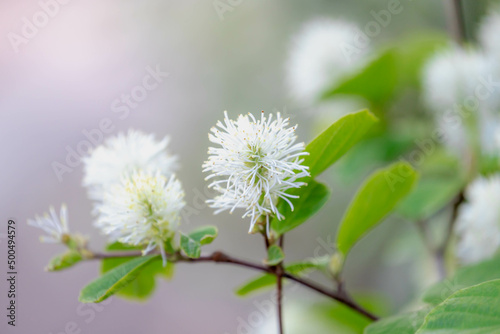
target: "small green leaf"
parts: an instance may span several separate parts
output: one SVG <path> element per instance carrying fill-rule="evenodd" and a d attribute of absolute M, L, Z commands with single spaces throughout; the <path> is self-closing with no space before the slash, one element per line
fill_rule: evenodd
<path fill-rule="evenodd" d="M 260 276 L 259 276 L 250 280 L 246 283 L 237 289 L 235 293 L 239 296 L 244 297 L 255 291 L 274 286 L 276 286 L 277 281 L 276 280 L 276 276 L 271 274 L 265 274 Z"/>
<path fill-rule="evenodd" d="M 157 255 L 145 256 L 135 258 L 112 269 L 90 283 L 81 290 L 79 298 L 79 301 L 85 303 L 99 303 L 114 294 L 134 280 L 144 268 L 152 262 L 155 258 L 159 258 L 158 254 Z"/>
<path fill-rule="evenodd" d="M 295 188 L 289 191 L 290 195 L 295 195 L 300 197 L 290 199 L 290 200 L 294 207 L 293 211 L 289 204 L 285 201 L 281 200 L 278 205 L 278 210 L 282 213 L 285 218 L 282 220 L 278 220 L 277 218 L 273 218 L 271 222 L 271 227 L 279 236 L 299 226 L 319 211 L 329 198 L 330 192 L 326 186 L 309 178 L 308 185 L 297 189 Z"/>
<path fill-rule="evenodd" d="M 493 280 L 463 289 L 455 293 L 433 309 L 426 317 L 423 324 L 416 334 L 434 334 L 438 333 L 469 334 L 489 334 L 500 333 L 500 280 Z"/>
<path fill-rule="evenodd" d="M 237 289 L 235 293 L 239 296 L 243 297 L 248 295 L 254 292 L 267 288 L 276 286 L 276 276 L 272 274 L 264 274 L 253 278 L 247 282 Z M 317 259 L 312 259 L 308 261 L 299 262 L 291 264 L 285 266 L 286 271 L 293 275 L 302 275 L 312 271 L 312 270 L 323 269 L 328 261 L 322 258 Z"/>
<path fill-rule="evenodd" d="M 364 110 L 359 112 L 346 115 L 333 124 L 307 145 L 305 150 L 310 154 L 305 157 L 304 165 L 309 166 L 309 171 L 312 177 L 314 177 L 320 174 L 335 162 L 364 137 L 372 126 L 378 122 L 377 118 L 367 110 Z"/>
<path fill-rule="evenodd" d="M 460 268 L 456 272 L 452 277 L 436 284 L 432 286 L 424 293 L 423 298 L 424 302 L 434 305 L 438 304 L 457 291 L 464 288 L 479 284 L 486 281 L 500 279 L 500 256 L 498 255 L 491 259 L 478 263 Z"/>
<path fill-rule="evenodd" d="M 266 261 L 265 259 L 265 263 L 270 266 L 275 266 L 282 262 L 284 260 L 285 256 L 285 255 L 281 248 L 277 245 L 273 245 L 269 247 L 268 252 L 268 257 Z"/>
<path fill-rule="evenodd" d="M 346 255 L 355 243 L 385 217 L 411 190 L 417 179 L 417 172 L 407 163 L 403 162 L 399 162 L 374 172 L 360 188 L 349 206 L 339 227 L 337 238 L 337 244 L 340 252 Z"/>
<path fill-rule="evenodd" d="M 164 268 L 162 259 L 158 257 L 151 262 L 148 266 L 143 269 L 135 279 L 116 293 L 119 296 L 128 299 L 141 301 L 147 299 L 154 292 L 156 285 L 156 281 L 155 277 L 158 275 L 166 279 L 171 279 L 174 273 L 175 265 L 173 262 L 168 261 Z M 103 274 L 122 264 L 128 262 L 135 257 L 121 257 L 119 258 L 111 258 L 103 259 L 101 265 L 101 273 Z M 142 248 L 122 244 L 118 242 L 107 245 L 106 250 L 111 251 L 122 251 L 139 250 Z"/>
<path fill-rule="evenodd" d="M 184 252 L 189 258 L 199 258 L 201 254 L 201 243 L 197 241 L 189 236 L 184 234 L 181 234 L 180 244 L 181 248 Z"/>
<path fill-rule="evenodd" d="M 82 257 L 80 253 L 74 250 L 70 250 L 65 253 L 55 256 L 49 263 L 45 269 L 47 271 L 57 271 L 61 270 L 66 269 L 81 261 Z"/>
<path fill-rule="evenodd" d="M 363 97 L 372 102 L 381 103 L 392 97 L 397 87 L 398 80 L 397 59 L 397 53 L 392 48 L 382 53 L 364 68 L 360 71 L 346 78 L 332 87 L 323 95 L 322 99 L 327 99 L 337 95 L 358 95 Z"/>
<path fill-rule="evenodd" d="M 425 317 L 430 310 L 431 309 L 426 308 L 413 312 L 384 318 L 366 327 L 363 334 L 413 334 L 419 329 L 423 322 Z"/>
<path fill-rule="evenodd" d="M 217 227 L 213 226 L 203 226 L 196 229 L 189 233 L 189 237 L 194 240 L 198 242 L 202 245 L 210 244 L 217 236 L 218 235 L 218 231 Z"/>

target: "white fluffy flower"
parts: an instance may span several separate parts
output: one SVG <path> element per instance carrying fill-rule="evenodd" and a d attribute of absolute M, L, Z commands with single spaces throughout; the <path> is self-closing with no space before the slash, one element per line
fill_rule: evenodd
<path fill-rule="evenodd" d="M 221 147 L 210 147 L 208 151 L 209 158 L 203 165 L 203 171 L 211 173 L 206 179 L 215 179 L 209 186 L 222 194 L 213 199 L 207 201 L 212 207 L 217 209 L 215 213 L 227 210 L 233 211 L 237 208 L 242 208 L 246 211 L 243 217 L 250 216 L 251 220 L 250 232 L 258 219 L 264 216 L 274 215 L 279 219 L 283 218 L 276 206 L 279 199 L 286 201 L 294 209 L 289 199 L 297 197 L 286 193 L 287 189 L 300 187 L 305 184 L 297 180 L 308 175 L 308 167 L 301 165 L 303 161 L 302 156 L 307 155 L 304 151 L 304 143 L 295 144 L 296 138 L 295 127 L 288 127 L 290 119 L 284 119 L 278 112 L 274 121 L 271 113 L 267 119 L 263 111 L 258 121 L 252 114 L 240 115 L 236 121 L 230 120 L 226 111 L 224 122 L 217 122 L 218 128 L 213 127 L 208 139 Z"/>
<path fill-rule="evenodd" d="M 359 66 L 370 49 L 367 41 L 360 39 L 363 35 L 360 30 L 355 24 L 341 20 L 333 20 L 324 18 L 311 21 L 305 24 L 302 30 L 293 38 L 286 67 L 288 85 L 293 96 L 300 102 L 307 105 L 313 102 L 327 89 L 341 78 L 354 72 Z"/>
<path fill-rule="evenodd" d="M 459 237 L 456 252 L 459 259 L 465 264 L 477 262 L 491 257 L 496 252 L 500 245 L 500 208 L 498 204 L 500 203 L 500 176 L 498 174 L 489 178 L 480 178 L 474 181 L 468 188 L 465 195 L 468 201 L 461 206 L 455 228 L 455 231 Z"/>
<path fill-rule="evenodd" d="M 466 98 L 475 98 L 475 89 L 481 84 L 479 78 L 485 75 L 488 69 L 488 63 L 482 53 L 472 50 L 466 50 L 457 46 L 453 46 L 446 50 L 438 52 L 428 60 L 423 70 L 423 92 L 425 101 L 430 109 L 439 113 L 443 113 L 453 108 L 457 105 L 463 105 Z"/>
<path fill-rule="evenodd" d="M 66 238 L 69 234 L 68 225 L 68 216 L 66 204 L 62 204 L 61 207 L 59 217 L 57 215 L 53 207 L 49 208 L 50 215 L 46 213 L 42 217 L 36 216 L 35 220 L 31 219 L 28 220 L 28 225 L 42 229 L 46 234 L 45 236 L 41 236 L 40 239 L 42 242 L 53 243 L 64 243 Z"/>
<path fill-rule="evenodd" d="M 174 176 L 167 178 L 159 173 L 153 174 L 142 172 L 137 172 L 129 178 L 123 178 L 122 182 L 111 187 L 105 194 L 102 202 L 98 207 L 99 215 L 96 224 L 112 241 L 118 241 L 122 243 L 146 247 L 143 251 L 144 255 L 157 247 L 160 248 L 164 261 L 166 261 L 164 242 L 173 237 L 180 221 L 180 213 L 185 204 L 183 200 L 184 194 L 181 184 Z"/>
<path fill-rule="evenodd" d="M 84 174 L 83 185 L 88 188 L 90 198 L 97 201 L 101 201 L 105 190 L 114 184 L 119 183 L 123 175 L 128 176 L 137 171 L 143 171 L 153 173 L 159 172 L 166 177 L 170 176 L 176 169 L 177 159 L 175 156 L 169 155 L 166 149 L 169 141 L 168 136 L 157 142 L 152 134 L 147 134 L 137 131 L 130 130 L 126 135 L 122 133 L 114 137 L 107 139 L 104 144 L 93 150 L 89 156 L 83 159 L 84 165 Z"/>
<path fill-rule="evenodd" d="M 471 141 L 468 137 L 470 134 L 466 129 L 465 123 L 474 124 L 478 127 L 479 141 L 483 150 L 489 153 L 494 149 L 493 140 L 494 129 L 498 123 L 498 115 L 491 112 L 492 93 L 489 99 L 477 94 L 479 88 L 482 95 L 485 91 L 484 81 L 491 70 L 491 63 L 482 52 L 474 50 L 466 50 L 457 46 L 455 46 L 443 51 L 439 52 L 432 57 L 423 68 L 423 96 L 429 109 L 434 111 L 438 126 L 443 130 L 446 137 L 446 144 L 451 150 L 460 155 Z M 466 114 L 461 110 L 467 107 Z M 472 115 L 466 117 L 461 115 Z"/>

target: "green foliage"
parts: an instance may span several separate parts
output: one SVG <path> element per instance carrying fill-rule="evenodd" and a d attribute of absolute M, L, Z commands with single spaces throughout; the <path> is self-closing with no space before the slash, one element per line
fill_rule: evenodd
<path fill-rule="evenodd" d="M 497 255 L 493 258 L 479 263 L 463 267 L 457 270 L 457 272 L 450 278 L 436 284 L 431 287 L 424 293 L 423 300 L 427 303 L 435 305 L 439 304 L 452 294 L 461 289 L 482 283 L 483 282 L 490 280 L 500 279 L 500 256 Z"/>
<path fill-rule="evenodd" d="M 145 256 L 134 258 L 110 270 L 84 287 L 80 292 L 79 301 L 85 303 L 98 303 L 113 295 L 134 280 L 146 266 L 150 264 L 155 258 L 159 258 L 158 254 L 157 255 Z"/>
<path fill-rule="evenodd" d="M 456 174 L 445 177 L 437 177 L 421 178 L 412 192 L 400 204 L 397 209 L 398 213 L 410 219 L 415 220 L 427 219 L 439 210 L 451 202 L 455 198 L 462 188 L 464 184 L 464 180 L 458 178 Z"/>
<path fill-rule="evenodd" d="M 306 151 L 310 153 L 305 159 L 304 164 L 308 166 L 312 177 L 314 177 L 320 174 L 335 162 L 357 143 L 364 138 L 370 128 L 378 122 L 377 118 L 367 110 L 364 110 L 359 112 L 350 114 L 343 117 L 329 127 L 306 146 Z"/>
<path fill-rule="evenodd" d="M 169 261 L 164 268 L 162 259 L 159 257 L 153 259 L 150 264 L 143 268 L 134 280 L 117 292 L 118 296 L 129 299 L 142 301 L 151 296 L 155 289 L 156 283 L 156 277 L 160 276 L 166 279 L 172 279 L 174 272 L 175 264 Z M 118 258 L 111 258 L 103 259 L 101 265 L 101 273 L 103 274 L 133 259 L 133 257 L 123 257 Z M 142 248 L 125 245 L 118 242 L 108 245 L 106 249 L 109 251 L 122 251 L 139 250 Z"/>
<path fill-rule="evenodd" d="M 282 262 L 284 260 L 285 256 L 285 255 L 282 249 L 277 245 L 273 245 L 269 247 L 268 252 L 268 256 L 264 263 L 268 265 L 269 266 L 275 266 Z"/>
<path fill-rule="evenodd" d="M 430 310 L 426 308 L 421 310 L 414 312 L 388 317 L 380 320 L 366 327 L 363 334 L 413 334 L 419 329 L 423 322 L 425 317 Z"/>
<path fill-rule="evenodd" d="M 213 226 L 204 226 L 194 230 L 187 235 L 182 233 L 181 235 L 180 244 L 181 248 L 186 255 L 191 258 L 196 258 L 200 257 L 201 253 L 201 246 L 204 245 L 209 244 L 217 237 L 218 233 L 218 229 Z"/>
<path fill-rule="evenodd" d="M 327 99 L 339 94 L 346 95 L 358 95 L 365 98 L 370 101 L 380 103 L 385 101 L 392 97 L 396 89 L 398 81 L 397 56 L 394 50 L 390 49 L 382 53 L 364 68 L 353 75 L 348 77 L 325 92 L 322 98 Z"/>
<path fill-rule="evenodd" d="M 399 162 L 374 172 L 360 188 L 349 206 L 339 227 L 337 238 L 337 244 L 340 252 L 346 255 L 354 244 L 364 235 L 378 223 L 409 193 L 416 182 L 417 178 L 417 173 L 410 165 L 404 162 Z"/>
<path fill-rule="evenodd" d="M 82 260 L 81 254 L 77 251 L 71 249 L 66 252 L 62 254 L 58 255 L 51 259 L 49 263 L 45 269 L 47 271 L 57 271 L 66 269 L 74 265 Z"/>
<path fill-rule="evenodd" d="M 289 204 L 285 201 L 280 201 L 278 205 L 278 210 L 286 217 L 282 220 L 278 220 L 277 218 L 273 218 L 271 222 L 271 227 L 279 236 L 297 227 L 313 216 L 317 212 L 320 210 L 327 201 L 330 195 L 330 190 L 323 184 L 313 180 L 310 178 L 307 185 L 300 188 L 295 188 L 289 191 L 289 194 L 298 196 L 300 197 L 290 199 L 290 200 L 294 207 L 293 211 Z"/>
<path fill-rule="evenodd" d="M 487 334 L 500 333 L 500 280 L 493 280 L 460 290 L 448 298 L 432 310 L 425 318 L 423 325 L 416 333 L 421 334 L 448 333 L 461 334 Z"/>

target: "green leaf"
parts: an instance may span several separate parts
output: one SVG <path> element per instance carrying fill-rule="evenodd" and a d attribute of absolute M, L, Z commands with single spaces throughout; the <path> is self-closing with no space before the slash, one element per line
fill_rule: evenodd
<path fill-rule="evenodd" d="M 61 270 L 66 269 L 81 261 L 82 257 L 80 253 L 74 250 L 70 250 L 62 254 L 58 255 L 51 259 L 49 263 L 45 269 L 47 271 L 57 271 Z"/>
<path fill-rule="evenodd" d="M 285 255 L 282 249 L 277 245 L 273 245 L 269 247 L 268 252 L 268 256 L 264 263 L 268 265 L 269 266 L 275 266 L 282 262 L 284 260 L 285 256 Z"/>
<path fill-rule="evenodd" d="M 493 280 L 458 291 L 437 306 L 426 316 L 423 324 L 416 334 L 434 334 L 438 333 L 469 334 L 489 334 L 500 333 L 500 280 Z"/>
<path fill-rule="evenodd" d="M 367 110 L 364 110 L 359 112 L 346 115 L 333 124 L 307 145 L 305 150 L 310 153 L 305 158 L 304 164 L 309 167 L 309 171 L 312 177 L 314 177 L 320 174 L 335 162 L 364 137 L 372 126 L 378 122 L 377 118 Z"/>
<path fill-rule="evenodd" d="M 199 258 L 201 254 L 201 243 L 197 241 L 189 236 L 184 234 L 181 234 L 180 244 L 181 248 L 184 252 L 189 258 Z"/>
<path fill-rule="evenodd" d="M 272 274 L 264 274 L 253 278 L 238 288 L 235 293 L 240 297 L 244 297 L 254 292 L 267 288 L 276 286 L 276 276 Z M 296 275 L 302 275 L 316 269 L 322 269 L 326 264 L 328 262 L 321 258 L 319 259 L 312 259 L 308 261 L 299 262 L 291 264 L 285 266 L 285 270 L 291 274 Z"/>
<path fill-rule="evenodd" d="M 407 163 L 403 162 L 399 162 L 374 172 L 360 188 L 349 206 L 339 227 L 337 238 L 337 244 L 340 252 L 346 255 L 354 244 L 386 216 L 411 190 L 417 179 L 417 172 Z"/>
<path fill-rule="evenodd" d="M 79 298 L 79 301 L 85 303 L 97 303 L 106 299 L 133 281 L 145 267 L 151 263 L 155 258 L 159 258 L 158 254 L 157 255 L 145 256 L 135 258 L 118 266 L 107 272 L 100 277 L 90 283 L 81 290 Z"/>
<path fill-rule="evenodd" d="M 271 222 L 271 227 L 279 236 L 297 227 L 313 216 L 317 212 L 318 212 L 327 201 L 329 197 L 330 193 L 329 189 L 324 185 L 309 178 L 307 185 L 297 189 L 297 188 L 292 189 L 287 193 L 300 197 L 290 199 L 290 200 L 294 207 L 293 211 L 289 204 L 285 201 L 281 200 L 278 205 L 278 210 L 282 213 L 285 218 L 282 220 L 278 220 L 277 218 L 273 218 Z"/>
<path fill-rule="evenodd" d="M 398 80 L 397 61 L 397 54 L 392 48 L 382 53 L 364 68 L 360 71 L 346 78 L 329 89 L 323 94 L 322 99 L 327 99 L 337 95 L 358 95 L 365 98 L 370 101 L 380 103 L 385 101 L 392 97 L 397 87 Z"/>
<path fill-rule="evenodd" d="M 416 220 L 426 219 L 451 202 L 457 195 L 463 187 L 464 181 L 461 179 L 453 177 L 457 175 L 451 175 L 448 177 L 443 177 L 439 178 L 435 177 L 423 178 L 420 180 L 415 188 L 400 204 L 397 209 L 398 213 L 409 219 Z"/>
<path fill-rule="evenodd" d="M 213 226 L 203 226 L 196 229 L 189 233 L 189 237 L 194 240 L 200 243 L 200 245 L 204 245 L 209 244 L 216 238 L 218 234 L 218 230 L 217 227 Z"/>
<path fill-rule="evenodd" d="M 162 259 L 159 257 L 151 261 L 149 265 L 144 268 L 134 280 L 117 292 L 117 295 L 124 298 L 141 301 L 147 299 L 154 292 L 156 285 L 156 281 L 155 277 L 158 275 L 166 279 L 172 279 L 174 272 L 175 264 L 169 261 L 164 268 Z M 123 258 L 113 258 L 103 259 L 101 265 L 101 273 L 105 273 L 120 265 L 129 261 L 135 257 L 125 257 Z M 122 251 L 139 250 L 142 248 L 122 244 L 118 242 L 107 245 L 106 250 L 111 251 Z"/>
<path fill-rule="evenodd" d="M 390 317 L 384 318 L 366 327 L 363 334 L 414 334 L 420 327 L 424 321 L 425 317 L 431 309 L 425 308 L 411 313 L 407 313 Z"/>
<path fill-rule="evenodd" d="M 486 281 L 500 279 L 500 256 L 498 255 L 491 259 L 458 269 L 456 273 L 450 278 L 436 284 L 429 288 L 423 295 L 423 300 L 427 303 L 434 305 L 438 304 L 457 291 L 464 288 L 479 284 Z"/>

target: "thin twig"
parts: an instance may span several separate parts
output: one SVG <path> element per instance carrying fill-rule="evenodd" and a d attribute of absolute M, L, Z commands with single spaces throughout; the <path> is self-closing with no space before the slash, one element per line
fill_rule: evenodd
<path fill-rule="evenodd" d="M 445 10 L 446 12 L 448 29 L 450 33 L 456 42 L 461 45 L 466 41 L 466 32 L 464 14 L 462 5 L 461 0 L 444 0 Z"/>
<path fill-rule="evenodd" d="M 454 201 L 452 205 L 452 210 L 448 224 L 447 230 L 445 236 L 445 238 L 442 243 L 441 246 L 436 249 L 435 254 L 440 279 L 444 279 L 446 277 L 445 254 L 454 232 L 454 228 L 458 215 L 459 207 L 465 200 L 463 189 L 457 196 Z"/>
<path fill-rule="evenodd" d="M 247 261 L 234 258 L 219 251 L 217 251 L 210 255 L 197 258 L 188 258 L 176 253 L 171 259 L 173 262 L 186 262 L 188 263 L 201 262 L 228 263 L 276 275 L 275 270 L 261 265 L 252 263 Z M 335 292 L 331 292 L 313 283 L 300 278 L 286 272 L 283 272 L 282 277 L 289 279 L 341 303 L 372 320 L 378 320 L 378 317 L 372 314 L 356 303 L 352 300 Z M 97 259 L 115 258 L 126 257 L 135 257 L 143 255 L 140 251 L 125 252 L 99 253 L 94 253 L 88 260 Z M 150 254 L 158 255 L 158 252 L 151 252 Z"/>
<path fill-rule="evenodd" d="M 283 267 L 282 263 L 279 263 L 275 270 L 277 281 L 277 308 L 278 316 L 279 332 L 280 334 L 284 334 L 283 317 L 283 308 L 282 304 L 283 294 L 282 279 L 284 270 Z M 279 245 L 282 249 L 283 251 L 284 240 L 284 236 L 282 235 L 279 240 Z"/>

